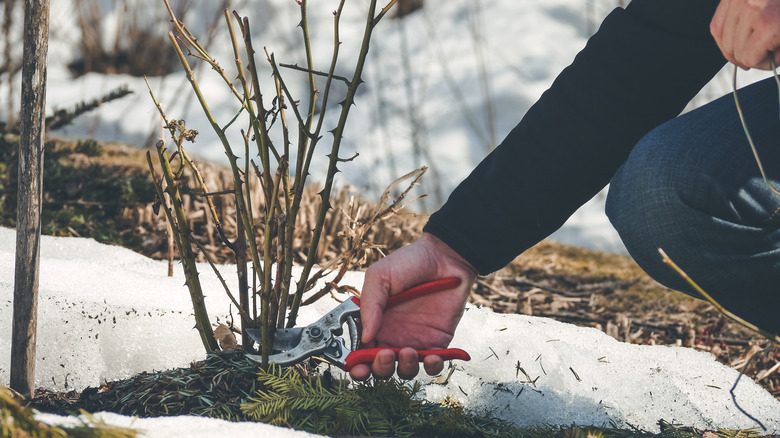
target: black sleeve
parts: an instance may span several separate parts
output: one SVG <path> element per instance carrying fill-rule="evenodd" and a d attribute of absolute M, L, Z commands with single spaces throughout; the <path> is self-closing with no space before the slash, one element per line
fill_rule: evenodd
<path fill-rule="evenodd" d="M 441 239 L 484 274 L 501 268 L 515 257 L 559 228 L 572 213 L 606 185 L 639 139 L 653 128 L 678 115 L 689 101 L 726 63 L 709 32 L 709 23 L 717 5 L 716 0 L 633 0 L 626 9 L 616 9 L 604 21 L 599 30 L 505 139 L 454 191 L 442 208 L 431 216 L 425 230 Z"/>

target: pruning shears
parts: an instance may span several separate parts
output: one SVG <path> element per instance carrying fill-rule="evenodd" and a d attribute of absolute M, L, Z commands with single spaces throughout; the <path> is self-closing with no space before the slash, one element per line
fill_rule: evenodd
<path fill-rule="evenodd" d="M 360 340 L 361 326 L 359 321 L 360 311 L 360 298 L 351 297 L 313 323 L 303 327 L 297 327 L 277 330 L 274 338 L 273 349 L 274 353 L 269 356 L 269 362 L 281 366 L 290 366 L 314 356 L 319 356 L 347 372 L 358 364 L 373 362 L 377 353 L 387 348 L 361 348 Z M 417 298 L 457 287 L 462 281 L 458 278 L 453 277 L 436 280 L 418 285 L 398 294 L 390 296 L 385 307 L 390 308 Z M 436 355 L 445 360 L 470 360 L 469 354 L 465 350 L 454 348 L 447 349 L 417 350 L 419 361 L 430 355 Z M 261 329 L 247 329 L 248 335 L 259 344 L 262 339 Z M 262 356 L 247 354 L 248 359 L 262 363 Z M 346 324 L 349 336 L 349 343 L 342 337 Z M 388 348 L 398 354 L 400 348 Z"/>

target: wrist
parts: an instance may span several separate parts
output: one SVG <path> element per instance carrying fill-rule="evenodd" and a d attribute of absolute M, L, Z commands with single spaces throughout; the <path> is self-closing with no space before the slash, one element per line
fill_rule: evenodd
<path fill-rule="evenodd" d="M 478 274 L 478 270 L 457 252 L 443 241 L 433 234 L 427 232 L 423 232 L 417 241 L 436 254 L 438 259 L 441 260 L 439 257 L 443 256 L 447 260 L 462 268 L 473 280 Z"/>

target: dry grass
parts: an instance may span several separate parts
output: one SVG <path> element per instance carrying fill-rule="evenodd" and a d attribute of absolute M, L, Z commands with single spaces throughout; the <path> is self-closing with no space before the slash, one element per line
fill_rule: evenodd
<path fill-rule="evenodd" d="M 357 220 L 372 211 L 375 204 L 361 197 L 354 188 L 346 187 L 338 191 L 331 199 L 331 204 L 335 206 L 327 214 L 316 262 L 319 266 L 326 264 L 354 246 L 350 239 L 353 235 Z M 350 270 L 364 267 L 383 257 L 383 253 L 394 250 L 414 240 L 420 233 L 427 218 L 410 212 L 401 211 L 384 220 L 375 222 L 367 229 L 362 231 L 365 242 L 381 246 L 366 251 L 365 257 L 357 257 Z M 217 263 L 234 263 L 233 253 L 221 242 L 220 235 L 200 186 L 186 168 L 184 174 L 187 190 L 183 190 L 183 201 L 194 236 Z M 154 258 L 166 259 L 168 255 L 167 225 L 163 214 L 156 214 L 154 204 L 138 204 L 123 209 L 121 215 L 135 224 L 135 231 L 142 239 L 142 247 L 135 249 Z M 148 172 L 143 151 L 131 146 L 116 144 L 103 144 L 104 154 L 95 157 L 75 156 L 81 166 L 100 165 L 109 167 L 120 166 L 130 173 Z M 297 262 L 302 262 L 311 240 L 311 233 L 316 221 L 316 213 L 321 201 L 319 194 L 321 187 L 317 184 L 306 187 L 293 238 Z M 232 174 L 227 168 L 208 162 L 197 162 L 206 186 L 211 193 L 218 193 L 232 189 Z M 211 196 L 219 220 L 227 238 L 233 241 L 236 232 L 235 213 L 235 199 L 228 195 Z M 250 189 L 253 200 L 253 214 L 262 246 L 262 227 L 265 204 L 260 186 L 254 184 Z M 201 253 L 197 260 L 206 261 Z"/>

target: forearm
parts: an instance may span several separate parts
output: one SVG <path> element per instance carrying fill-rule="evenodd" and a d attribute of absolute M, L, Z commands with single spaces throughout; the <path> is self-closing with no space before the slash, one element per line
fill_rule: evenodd
<path fill-rule="evenodd" d="M 624 162 L 634 144 L 647 132 L 676 115 L 725 62 L 709 33 L 709 21 L 718 3 L 706 0 L 634 0 L 627 9 L 613 12 L 583 50 L 496 150 L 482 162 L 454 192 L 442 209 L 433 215 L 425 229 L 449 245 L 482 273 L 494 271 L 509 262 L 518 254 L 553 232 L 580 206 L 606 185 L 619 166 Z"/>

